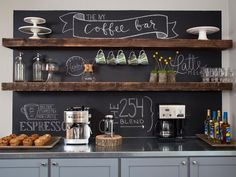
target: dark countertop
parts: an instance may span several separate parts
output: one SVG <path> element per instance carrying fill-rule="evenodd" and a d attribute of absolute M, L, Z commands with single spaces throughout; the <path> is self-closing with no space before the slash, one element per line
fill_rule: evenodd
<path fill-rule="evenodd" d="M 202 156 L 236 156 L 236 147 L 224 148 L 218 148 L 212 147 L 204 142 L 198 139 L 194 138 L 179 140 L 172 139 L 170 140 L 162 140 L 155 138 L 124 138 L 121 146 L 113 147 L 106 147 L 96 146 L 94 139 L 90 140 L 90 145 L 65 145 L 62 139 L 54 148 L 50 149 L 23 149 L 19 150 L 15 149 L 0 150 L 0 159 L 11 158 L 68 158 L 91 157 L 103 157 L 107 158 L 114 157 L 171 157 Z"/>

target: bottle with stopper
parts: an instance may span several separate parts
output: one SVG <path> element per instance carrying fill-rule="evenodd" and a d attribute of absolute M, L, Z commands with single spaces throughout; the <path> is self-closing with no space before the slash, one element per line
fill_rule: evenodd
<path fill-rule="evenodd" d="M 22 57 L 23 53 L 21 52 L 20 51 L 19 56 L 18 55 L 15 59 L 14 70 L 15 68 L 14 75 L 14 81 L 18 82 L 22 82 L 25 81 L 25 65 L 22 59 Z"/>
<path fill-rule="evenodd" d="M 33 81 L 43 81 L 43 72 L 42 74 L 43 65 L 41 61 L 40 60 L 40 55 L 38 52 L 37 55 L 34 59 L 33 57 L 33 60 L 37 60 L 33 63 Z"/>

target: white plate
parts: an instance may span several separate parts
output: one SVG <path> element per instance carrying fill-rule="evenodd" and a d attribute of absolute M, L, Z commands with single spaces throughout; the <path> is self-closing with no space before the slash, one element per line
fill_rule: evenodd
<path fill-rule="evenodd" d="M 191 34 L 194 34 L 199 35 L 198 38 L 200 40 L 208 40 L 207 35 L 207 34 L 211 34 L 219 31 L 220 29 L 218 27 L 210 26 L 198 26 L 200 27 L 195 27 L 187 29 L 187 32 Z"/>
<path fill-rule="evenodd" d="M 37 24 L 42 24 L 46 23 L 46 20 L 44 18 L 38 17 L 25 17 L 24 20 L 27 24 L 28 23 L 35 25 L 33 26 L 37 26 Z"/>
<path fill-rule="evenodd" d="M 24 33 L 28 34 L 32 34 L 34 35 L 29 38 L 33 39 L 37 39 L 40 37 L 37 35 L 42 35 L 49 34 L 53 31 L 50 29 L 45 27 L 35 26 L 21 26 L 23 27 L 19 27 L 18 30 Z"/>

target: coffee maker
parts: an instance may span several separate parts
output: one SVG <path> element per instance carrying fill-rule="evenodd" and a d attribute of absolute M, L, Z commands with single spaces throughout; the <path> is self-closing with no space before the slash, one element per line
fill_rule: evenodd
<path fill-rule="evenodd" d="M 65 141 L 64 139 L 65 144 L 88 144 L 91 133 L 91 129 L 89 125 L 90 123 L 89 119 L 91 118 L 91 114 L 89 112 L 89 108 L 87 107 L 81 106 L 83 107 L 73 107 L 67 108 L 64 112 L 64 118 L 66 126 L 66 136 Z"/>
<path fill-rule="evenodd" d="M 185 117 L 185 105 L 159 105 L 159 118 L 158 122 L 157 131 L 158 137 L 163 138 L 182 138 L 183 136 L 183 125 Z"/>

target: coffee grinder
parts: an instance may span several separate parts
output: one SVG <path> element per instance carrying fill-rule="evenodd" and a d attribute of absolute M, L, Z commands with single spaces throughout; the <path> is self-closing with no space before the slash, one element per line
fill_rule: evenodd
<path fill-rule="evenodd" d="M 158 137 L 163 138 L 182 138 L 183 136 L 183 122 L 185 118 L 185 105 L 159 105 L 159 118 L 158 122 L 157 131 Z"/>
<path fill-rule="evenodd" d="M 66 111 L 64 111 L 64 118 L 66 126 L 66 136 L 65 141 L 64 139 L 65 144 L 88 144 L 91 133 L 91 129 L 89 125 L 90 123 L 89 119 L 91 118 L 91 114 L 89 112 L 89 108 L 87 107 L 81 106 L 83 107 L 71 107 L 66 109 Z"/>

